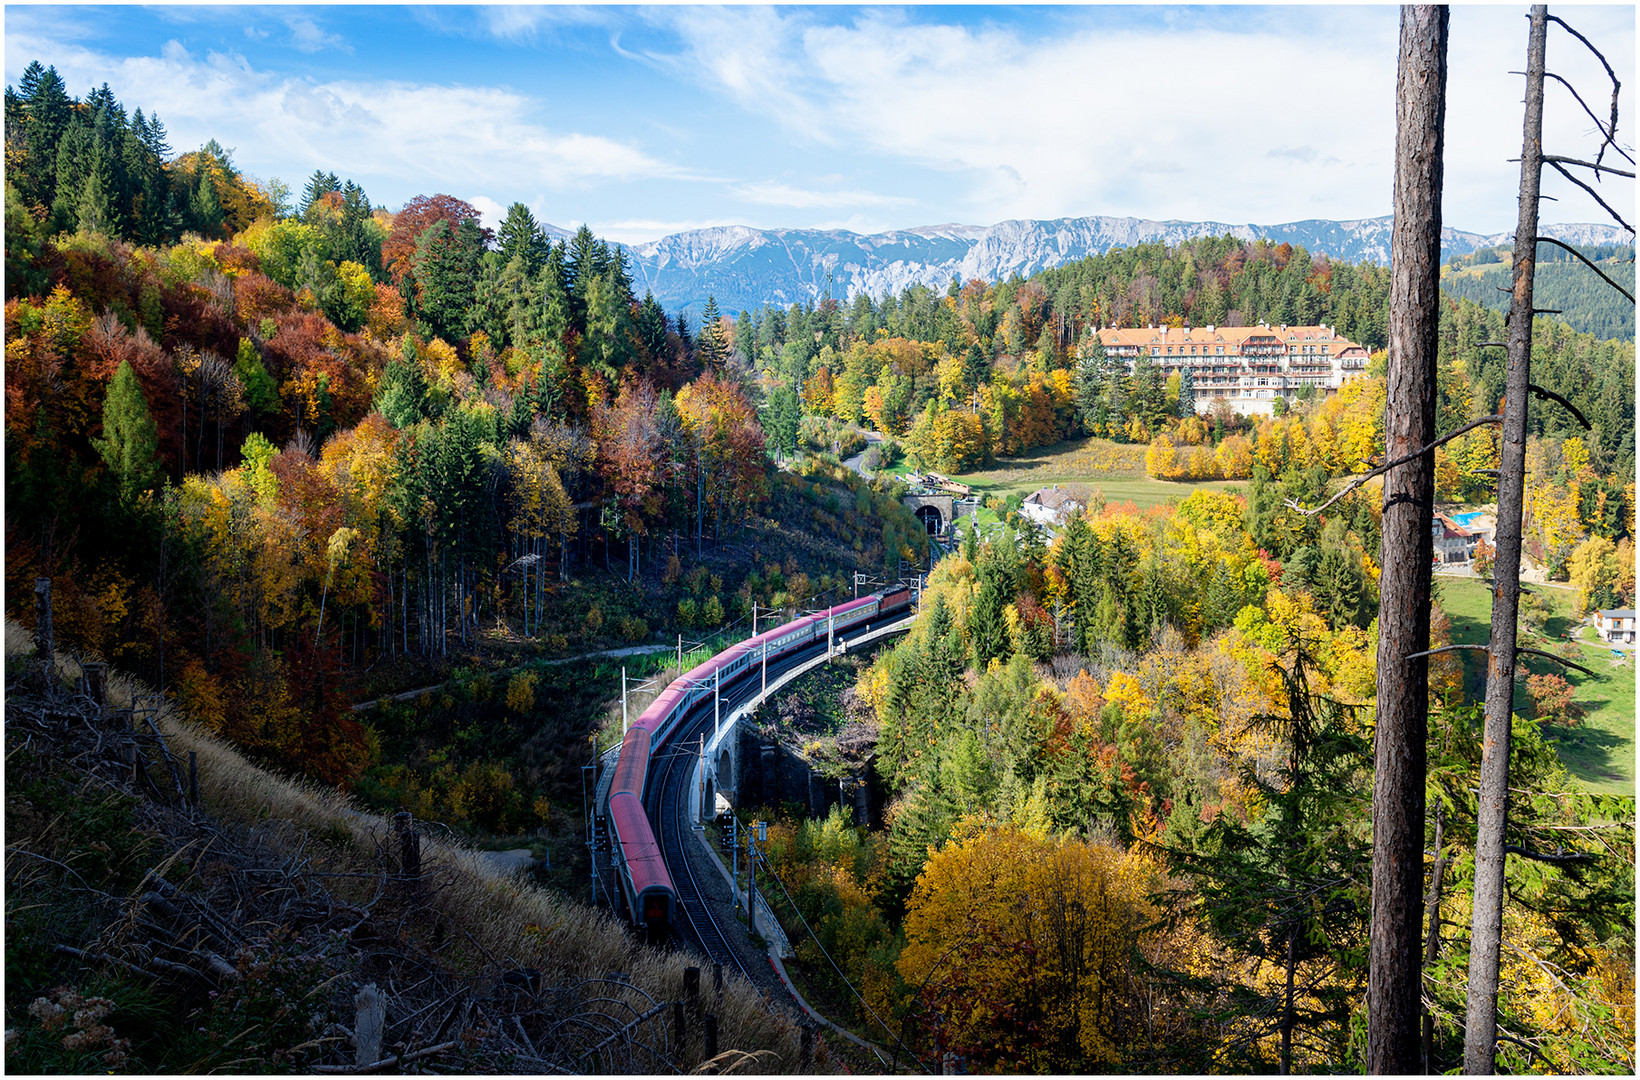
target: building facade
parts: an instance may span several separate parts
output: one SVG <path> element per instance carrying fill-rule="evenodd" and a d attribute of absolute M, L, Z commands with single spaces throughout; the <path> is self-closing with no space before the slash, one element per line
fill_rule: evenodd
<path fill-rule="evenodd" d="M 1097 331 L 1109 359 L 1123 362 L 1131 375 L 1140 357 L 1146 355 L 1165 377 L 1189 369 L 1197 413 L 1209 412 L 1217 399 L 1223 399 L 1231 409 L 1242 414 L 1270 414 L 1277 398 L 1290 398 L 1307 386 L 1313 388 L 1319 397 L 1335 393 L 1345 382 L 1365 375 L 1369 354 L 1363 346 L 1345 339 L 1328 326 L 1271 326 L 1264 324 L 1250 327 L 1187 327 L 1105 328 Z"/>
<path fill-rule="evenodd" d="M 1634 644 L 1636 640 L 1636 611 L 1632 609 L 1603 609 L 1596 612 L 1595 623 L 1598 632 L 1602 639 L 1610 643 Z"/>

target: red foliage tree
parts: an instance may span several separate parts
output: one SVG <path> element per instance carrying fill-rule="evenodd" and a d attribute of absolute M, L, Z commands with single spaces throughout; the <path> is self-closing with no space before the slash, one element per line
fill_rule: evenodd
<path fill-rule="evenodd" d="M 392 231 L 383 243 L 382 254 L 383 265 L 396 285 L 400 284 L 404 276 L 411 268 L 417 240 L 424 231 L 439 221 L 447 222 L 453 235 L 464 221 L 480 221 L 480 214 L 473 206 L 450 195 L 438 194 L 430 196 L 415 196 L 395 215 Z M 491 240 L 491 233 L 487 229 L 482 231 L 486 245 Z"/>

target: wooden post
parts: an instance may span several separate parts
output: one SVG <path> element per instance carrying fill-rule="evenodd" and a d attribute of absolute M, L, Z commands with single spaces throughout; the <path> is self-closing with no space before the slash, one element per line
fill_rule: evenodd
<path fill-rule="evenodd" d="M 681 1049 L 685 1041 L 687 1032 L 685 1014 L 685 1007 L 683 1001 L 675 1001 L 673 1005 L 674 1035 L 677 1046 Z"/>
<path fill-rule="evenodd" d="M 1384 477 L 1374 781 L 1372 809 L 1373 846 L 1369 959 L 1367 1070 L 1373 1074 L 1412 1074 L 1419 1070 L 1426 745 L 1428 698 L 1428 657 L 1416 655 L 1429 649 L 1434 454 L 1431 450 L 1389 471 Z M 1441 214 L 1448 13 L 1446 7 L 1406 5 L 1401 9 L 1388 350 L 1385 456 L 1391 460 L 1415 453 L 1435 439 Z"/>
<path fill-rule="evenodd" d="M 717 1056 L 718 1050 L 718 1017 L 713 1014 L 707 1014 L 704 1018 L 705 1046 L 705 1057 L 709 1060 Z"/>
<path fill-rule="evenodd" d="M 420 868 L 419 836 L 414 830 L 412 816 L 406 811 L 399 811 L 393 816 L 394 828 L 399 837 L 401 858 L 401 876 L 413 882 L 420 877 Z"/>
<path fill-rule="evenodd" d="M 106 696 L 108 663 L 93 661 L 82 664 L 86 693 L 97 706 L 99 719 L 106 715 L 107 700 Z"/>
<path fill-rule="evenodd" d="M 55 663 L 51 592 L 51 578 L 39 577 L 35 579 L 36 628 L 35 632 L 37 664 L 40 668 L 44 691 L 50 696 L 55 685 Z"/>
<path fill-rule="evenodd" d="M 356 1051 L 356 1066 L 362 1066 L 375 1063 L 381 1059 L 381 1039 L 385 1026 L 386 1002 L 374 982 L 362 986 L 355 997 L 356 1017 L 355 1033 Z"/>
<path fill-rule="evenodd" d="M 721 963 L 713 963 L 713 987 L 716 998 L 721 1002 L 724 992 L 724 988 L 723 967 Z"/>
<path fill-rule="evenodd" d="M 699 1005 L 700 984 L 701 968 L 691 966 L 684 969 L 684 980 L 685 998 L 689 1008 L 693 1012 L 698 1011 Z"/>

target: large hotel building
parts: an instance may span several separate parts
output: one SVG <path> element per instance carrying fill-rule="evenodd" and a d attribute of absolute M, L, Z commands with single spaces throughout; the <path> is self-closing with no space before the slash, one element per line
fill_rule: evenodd
<path fill-rule="evenodd" d="M 1209 412 L 1215 399 L 1223 398 L 1238 414 L 1271 414 L 1276 398 L 1289 398 L 1305 386 L 1314 387 L 1318 397 L 1335 393 L 1344 382 L 1365 374 L 1369 354 L 1363 346 L 1345 339 L 1328 326 L 1270 326 L 1263 324 L 1247 327 L 1182 327 L 1110 328 L 1098 330 L 1108 358 L 1124 361 L 1131 375 L 1138 357 L 1146 354 L 1165 376 L 1190 368 L 1197 413 Z"/>

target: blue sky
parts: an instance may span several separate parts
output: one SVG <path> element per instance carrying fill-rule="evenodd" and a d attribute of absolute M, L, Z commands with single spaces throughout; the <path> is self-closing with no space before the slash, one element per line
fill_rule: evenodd
<path fill-rule="evenodd" d="M 106 80 L 126 106 L 160 114 L 179 153 L 215 137 L 247 174 L 300 186 L 317 167 L 360 182 L 374 202 L 396 208 L 413 195 L 446 192 L 475 203 L 493 223 L 512 201 L 526 202 L 541 220 L 632 244 L 702 226 L 829 227 L 871 232 L 924 225 L 1102 214 L 1268 224 L 1311 218 L 1353 219 L 1390 213 L 1397 8 L 1391 7 L 697 7 L 6 6 L 5 77 L 13 86 L 30 60 L 56 65 L 77 97 Z M 1525 36 L 1524 7 L 1456 6 L 1452 17 L 1445 222 L 1484 233 L 1513 230 L 1521 126 L 1519 103 Z M 1620 77 L 1635 70 L 1633 5 L 1553 9 L 1603 46 Z M 1576 157 L 1593 151 L 1592 125 L 1566 94 L 1550 89 L 1548 149 Z M 1609 84 L 1572 41 L 1552 35 L 1550 61 L 1596 102 L 1609 101 Z M 1604 221 L 1591 202 L 1551 178 L 1546 220 Z M 1624 127 L 1633 132 L 1632 98 L 1624 87 Z M 1632 209 L 1632 184 L 1618 196 Z"/>

